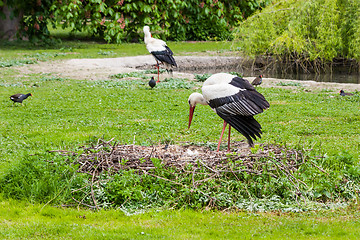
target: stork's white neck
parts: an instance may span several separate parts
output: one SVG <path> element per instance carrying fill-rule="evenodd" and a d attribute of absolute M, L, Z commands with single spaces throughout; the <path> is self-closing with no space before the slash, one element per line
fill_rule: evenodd
<path fill-rule="evenodd" d="M 145 44 L 147 41 L 147 40 L 151 38 L 150 28 L 148 26 L 144 26 L 143 30 L 144 32 L 144 38 Z"/>

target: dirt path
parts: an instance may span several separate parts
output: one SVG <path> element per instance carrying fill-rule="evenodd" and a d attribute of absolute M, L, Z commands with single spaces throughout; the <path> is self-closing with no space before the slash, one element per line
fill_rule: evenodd
<path fill-rule="evenodd" d="M 66 78 L 88 80 L 109 79 L 109 76 L 113 74 L 138 71 L 142 69 L 154 69 L 155 61 L 151 55 L 145 55 L 143 56 L 113 58 L 93 59 L 75 59 L 56 61 L 39 62 L 38 64 L 17 67 L 20 75 L 25 76 L 29 74 L 44 73 Z M 231 68 L 238 66 L 243 60 L 239 57 L 225 57 L 219 56 L 215 57 L 197 56 L 177 56 L 176 60 L 180 68 L 174 70 L 174 77 L 194 80 L 194 74 L 184 72 L 199 69 L 221 69 L 222 72 L 226 67 Z M 343 89 L 346 91 L 360 91 L 360 84 L 349 84 L 308 81 L 302 81 L 287 79 L 264 78 L 262 87 L 298 88 L 300 86 L 309 91 L 325 89 L 336 91 Z M 255 76 L 246 76 L 245 78 L 251 81 Z"/>

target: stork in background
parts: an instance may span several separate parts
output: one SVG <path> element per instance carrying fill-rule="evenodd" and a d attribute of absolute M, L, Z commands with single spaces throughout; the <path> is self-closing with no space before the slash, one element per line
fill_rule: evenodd
<path fill-rule="evenodd" d="M 173 53 L 171 50 L 163 40 L 157 39 L 152 37 L 149 26 L 144 26 L 143 30 L 144 32 L 144 41 L 147 49 L 154 57 L 157 63 L 158 74 L 158 78 L 157 82 L 160 82 L 159 77 L 160 73 L 159 72 L 159 63 L 164 63 L 165 67 L 168 72 L 172 73 L 172 66 L 177 67 L 177 65 L 174 58 L 173 57 Z"/>
<path fill-rule="evenodd" d="M 255 120 L 253 116 L 260 113 L 264 110 L 270 107 L 270 105 L 262 94 L 259 93 L 248 81 L 237 76 L 225 73 L 220 73 L 210 76 L 204 83 L 202 89 L 203 94 L 197 93 L 192 93 L 189 97 L 188 101 L 190 107 L 188 128 L 190 128 L 195 108 L 197 104 L 208 105 L 224 120 L 224 123 L 217 149 L 218 152 L 226 126 L 229 124 L 228 151 L 230 150 L 230 137 L 231 127 L 234 128 L 247 138 L 249 146 L 253 146 L 253 139 L 261 138 L 261 125 Z"/>

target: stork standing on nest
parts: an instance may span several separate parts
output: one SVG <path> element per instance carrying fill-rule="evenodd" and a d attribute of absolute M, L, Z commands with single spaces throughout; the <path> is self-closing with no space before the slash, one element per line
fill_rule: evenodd
<path fill-rule="evenodd" d="M 171 50 L 163 40 L 157 39 L 152 37 L 149 26 L 144 26 L 143 30 L 144 32 L 144 41 L 147 49 L 154 57 L 157 63 L 156 68 L 157 66 L 158 72 L 158 78 L 157 82 L 160 82 L 159 77 L 160 72 L 159 71 L 159 63 L 163 63 L 164 64 L 167 71 L 172 73 L 172 66 L 177 67 L 177 65 L 174 58 L 173 57 L 173 53 Z"/>
<path fill-rule="evenodd" d="M 190 128 L 196 104 L 209 105 L 224 121 L 224 123 L 220 139 L 218 144 L 217 151 L 219 150 L 223 135 L 227 124 L 229 124 L 228 147 L 228 152 L 230 149 L 230 137 L 231 127 L 234 128 L 247 138 L 249 146 L 253 146 L 253 139 L 261 138 L 261 125 L 255 120 L 253 116 L 262 112 L 270 106 L 263 95 L 256 91 L 254 87 L 248 81 L 237 76 L 225 73 L 220 73 L 210 76 L 204 83 L 202 89 L 203 94 L 197 93 L 192 93 L 189 97 L 188 101 L 190 106 L 189 119 L 189 123 L 188 128 Z"/>

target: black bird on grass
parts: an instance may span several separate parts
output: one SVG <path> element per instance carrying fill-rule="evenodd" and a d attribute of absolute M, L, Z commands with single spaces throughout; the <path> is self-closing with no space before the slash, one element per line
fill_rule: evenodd
<path fill-rule="evenodd" d="M 150 83 L 148 83 L 151 88 L 154 88 L 156 86 L 156 82 L 154 78 L 155 77 L 152 77 L 149 82 Z"/>
<path fill-rule="evenodd" d="M 15 104 L 17 102 L 21 104 L 22 104 L 23 100 L 27 99 L 30 96 L 34 96 L 30 93 L 26 94 L 17 93 L 19 94 L 15 94 L 11 96 L 10 95 L 10 99 L 14 102 L 12 103 Z"/>
<path fill-rule="evenodd" d="M 257 86 L 261 84 L 262 82 L 262 75 L 260 75 L 254 79 L 251 84 L 254 86 Z"/>
<path fill-rule="evenodd" d="M 340 90 L 340 95 L 343 96 L 351 96 L 355 94 L 349 93 L 347 93 L 342 90 Z"/>

